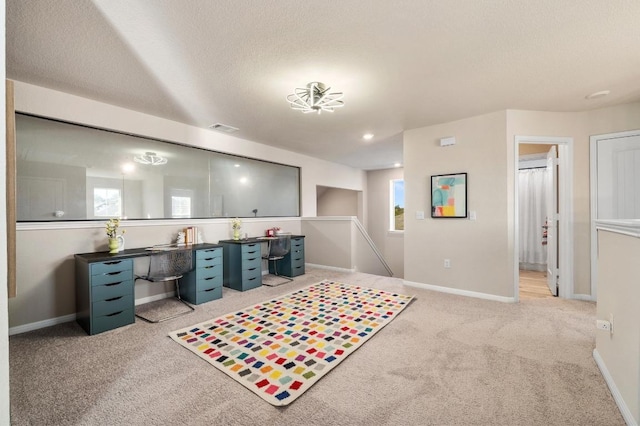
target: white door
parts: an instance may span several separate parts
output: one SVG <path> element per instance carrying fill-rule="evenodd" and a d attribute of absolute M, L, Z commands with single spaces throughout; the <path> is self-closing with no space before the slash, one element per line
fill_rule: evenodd
<path fill-rule="evenodd" d="M 546 195 L 547 193 L 546 207 L 547 211 L 546 216 L 547 250 L 547 280 L 549 288 L 554 296 L 558 296 L 558 278 L 559 274 L 558 265 L 558 222 L 559 218 L 558 211 L 558 194 L 557 165 L 558 163 L 556 146 L 552 146 L 547 154 Z"/>

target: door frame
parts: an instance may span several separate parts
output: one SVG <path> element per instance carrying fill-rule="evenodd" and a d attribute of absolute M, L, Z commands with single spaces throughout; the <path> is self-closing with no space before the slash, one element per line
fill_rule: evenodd
<path fill-rule="evenodd" d="M 573 243 L 574 239 L 573 222 L 573 137 L 525 136 L 515 135 L 514 140 L 514 172 L 513 176 L 514 188 L 514 230 L 513 234 L 514 260 L 513 270 L 514 282 L 514 302 L 519 301 L 519 212 L 518 164 L 520 144 L 558 145 L 558 178 L 559 182 L 558 193 L 559 228 L 558 237 L 559 257 L 558 266 L 561 273 L 558 283 L 558 296 L 562 298 L 573 298 L 574 293 L 573 268 L 574 250 Z"/>
<path fill-rule="evenodd" d="M 590 283 L 592 300 L 597 301 L 597 261 L 598 249 L 596 224 L 597 216 L 597 202 L 598 198 L 597 183 L 597 143 L 600 141 L 630 137 L 636 136 L 640 136 L 640 130 L 634 130 L 630 131 L 619 132 L 590 136 L 590 210 L 591 254 L 590 262 L 591 266 L 590 275 Z"/>

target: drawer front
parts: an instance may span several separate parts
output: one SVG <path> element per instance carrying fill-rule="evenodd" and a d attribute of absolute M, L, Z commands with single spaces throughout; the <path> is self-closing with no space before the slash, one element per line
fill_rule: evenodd
<path fill-rule="evenodd" d="M 256 260 L 260 261 L 261 257 L 261 252 L 260 248 L 249 251 L 243 252 L 242 251 L 241 259 L 242 265 L 243 263 L 243 269 L 245 264 L 245 263 L 252 262 Z"/>
<path fill-rule="evenodd" d="M 213 288 L 220 287 L 223 285 L 223 279 L 222 274 L 218 276 L 210 277 L 202 279 L 197 280 L 196 287 L 196 291 L 209 290 Z"/>
<path fill-rule="evenodd" d="M 303 275 L 305 272 L 305 267 L 303 262 L 302 265 L 298 266 L 292 266 L 291 275 L 291 277 L 295 277 L 301 275 Z"/>
<path fill-rule="evenodd" d="M 297 249 L 295 250 L 291 250 L 290 254 L 292 259 L 297 258 L 304 258 L 304 249 Z"/>
<path fill-rule="evenodd" d="M 291 251 L 293 251 L 297 249 L 303 249 L 304 247 L 304 239 L 302 238 L 296 238 L 291 240 Z"/>
<path fill-rule="evenodd" d="M 120 296 L 92 303 L 92 314 L 94 318 L 98 316 L 104 316 L 112 314 L 129 309 L 134 309 L 134 297 L 132 293 Z"/>
<path fill-rule="evenodd" d="M 209 266 L 222 265 L 222 256 L 218 256 L 216 257 L 211 257 L 201 258 L 196 260 L 196 268 L 208 267 Z"/>
<path fill-rule="evenodd" d="M 199 304 L 222 298 L 222 286 L 210 289 L 197 292 L 196 297 L 196 304 Z"/>
<path fill-rule="evenodd" d="M 204 267 L 198 267 L 195 272 L 196 274 L 196 280 L 199 280 L 218 276 L 222 276 L 223 268 L 222 264 L 215 265 Z"/>
<path fill-rule="evenodd" d="M 255 268 L 244 270 L 242 272 L 242 279 L 243 285 L 247 280 L 252 281 L 257 278 L 259 282 L 260 280 L 261 282 L 261 275 L 262 271 L 260 267 L 256 268 Z"/>
<path fill-rule="evenodd" d="M 241 251 L 243 254 L 249 252 L 255 253 L 254 252 L 260 253 L 261 249 L 261 244 L 259 243 L 252 243 L 250 244 L 242 244 L 241 247 Z"/>
<path fill-rule="evenodd" d="M 92 319 L 91 326 L 92 334 L 96 334 L 130 324 L 134 324 L 135 320 L 134 309 L 125 309 L 121 311 L 102 316 L 96 316 Z"/>
<path fill-rule="evenodd" d="M 92 287 L 91 294 L 91 298 L 92 302 L 97 302 L 113 298 L 130 294 L 134 294 L 133 283 L 133 279 L 97 286 Z"/>
<path fill-rule="evenodd" d="M 93 275 L 91 278 L 91 286 L 99 286 L 107 284 L 115 283 L 127 280 L 133 280 L 133 274 L 132 270 L 126 270 L 124 271 L 112 272 L 106 273 L 99 275 Z"/>
<path fill-rule="evenodd" d="M 244 259 L 243 259 L 241 267 L 242 270 L 259 269 L 261 268 L 262 263 L 262 259 L 260 255 L 258 253 L 258 255 L 250 258 Z"/>
<path fill-rule="evenodd" d="M 125 259 L 123 260 L 118 260 L 96 263 L 92 263 L 90 266 L 90 275 L 99 275 L 112 273 L 130 270 L 133 270 L 133 259 Z"/>
<path fill-rule="evenodd" d="M 301 266 L 304 266 L 305 260 L 304 262 L 304 257 L 300 257 L 294 258 L 292 256 L 291 261 L 291 267 L 293 268 Z"/>
<path fill-rule="evenodd" d="M 197 260 L 215 258 L 215 257 L 222 258 L 222 253 L 223 251 L 221 247 L 217 247 L 219 248 L 215 248 L 203 250 L 197 250 L 196 253 L 196 258 Z"/>

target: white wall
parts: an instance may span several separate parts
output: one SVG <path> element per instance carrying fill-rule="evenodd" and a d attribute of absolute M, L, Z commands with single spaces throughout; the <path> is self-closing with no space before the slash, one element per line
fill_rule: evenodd
<path fill-rule="evenodd" d="M 205 129 L 198 128 L 87 99 L 16 81 L 16 111 L 171 141 L 193 146 L 301 167 L 301 214 L 312 217 L 316 215 L 316 185 L 338 187 L 360 191 L 366 189 L 366 173 L 362 171 Z M 9 302 L 9 320 L 11 327 L 20 327 L 34 323 L 63 319 L 75 313 L 73 254 L 106 249 L 106 239 L 101 222 L 91 224 L 81 223 L 60 229 L 43 228 L 19 223 L 17 239 L 17 278 L 18 296 Z M 131 222 L 122 224 L 127 228 L 127 248 L 142 247 L 154 244 L 170 242 L 185 224 L 181 221 L 168 222 Z M 269 227 L 277 226 L 294 233 L 300 233 L 300 220 L 275 219 L 246 220 L 242 231 L 252 235 L 261 235 Z M 223 219 L 190 222 L 204 229 L 206 243 L 231 237 L 228 221 Z M 163 293 L 162 289 L 156 291 L 142 287 L 137 292 L 137 298 Z M 48 241 L 44 250 L 43 241 Z"/>
<path fill-rule="evenodd" d="M 574 144 L 573 181 L 574 281 L 574 294 L 590 297 L 590 238 L 589 139 L 590 135 L 640 129 L 640 101 L 629 104 L 578 113 L 570 113 L 508 110 L 408 131 L 404 135 L 406 209 L 405 220 L 405 279 L 414 282 L 442 286 L 513 298 L 514 286 L 513 279 L 515 250 L 513 246 L 514 236 L 514 163 L 515 136 L 551 136 L 572 138 Z M 468 209 L 477 211 L 477 221 L 457 219 L 429 219 L 430 194 L 429 179 L 431 174 L 468 172 Z M 455 135 L 458 144 L 450 147 L 439 147 L 438 139 Z M 416 210 L 423 210 L 427 218 L 423 221 L 414 219 Z M 452 269 L 443 269 L 443 258 L 451 259 Z"/>
<path fill-rule="evenodd" d="M 367 232 L 378 248 L 392 270 L 395 277 L 404 278 L 404 232 L 400 231 L 390 231 L 390 181 L 404 178 L 404 168 L 394 168 L 390 169 L 371 171 L 367 172 L 368 204 L 368 219 Z"/>
<path fill-rule="evenodd" d="M 358 216 L 358 191 L 336 188 L 326 188 L 318 195 L 317 204 L 317 216 Z"/>
<path fill-rule="evenodd" d="M 507 148 L 505 138 L 507 113 L 502 111 L 458 121 L 407 131 L 404 135 L 405 223 L 404 250 L 404 278 L 410 282 L 440 286 L 500 296 L 513 296 L 513 269 L 509 254 L 511 248 L 508 240 L 507 225 L 509 221 L 507 215 Z M 467 208 L 477 212 L 477 220 L 459 219 L 431 219 L 430 214 L 430 177 L 435 174 L 468 172 L 468 193 Z M 457 141 L 456 146 L 440 147 L 439 138 L 455 136 Z M 416 220 L 415 211 L 424 211 L 425 220 Z M 451 259 L 451 269 L 445 269 L 443 265 L 445 259 Z"/>
<path fill-rule="evenodd" d="M 597 311 L 597 318 L 608 321 L 611 313 L 614 317 L 614 334 L 598 331 L 596 335 L 596 360 L 599 356 L 606 367 L 606 379 L 612 381 L 630 414 L 634 417 L 636 425 L 640 420 L 640 287 L 638 280 L 640 273 L 640 238 L 599 230 L 598 235 L 599 244 L 598 277 L 599 285 Z M 624 416 L 625 410 L 621 410 Z"/>

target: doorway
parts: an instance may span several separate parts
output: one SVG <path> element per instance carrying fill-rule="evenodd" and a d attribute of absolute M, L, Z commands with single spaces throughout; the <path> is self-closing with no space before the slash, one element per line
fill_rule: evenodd
<path fill-rule="evenodd" d="M 531 155 L 537 153 L 540 161 L 538 165 L 546 164 L 547 169 L 557 171 L 557 178 L 556 183 L 548 183 L 552 187 L 557 188 L 557 196 L 548 196 L 545 206 L 557 201 L 557 210 L 551 207 L 545 214 L 545 223 L 541 224 L 539 230 L 534 229 L 531 237 L 547 243 L 544 252 L 550 252 L 550 262 L 536 261 L 545 265 L 538 268 L 546 272 L 538 272 L 544 280 L 536 276 L 535 282 L 546 281 L 547 286 L 553 290 L 557 290 L 556 294 L 563 298 L 570 298 L 573 293 L 573 243 L 572 214 L 572 184 L 573 142 L 572 138 L 562 137 L 543 137 L 515 136 L 514 156 L 514 301 L 520 301 L 520 258 L 519 254 L 521 242 L 526 236 L 521 234 L 520 225 L 521 208 L 526 207 L 520 205 L 520 189 L 518 183 L 520 179 L 519 161 L 521 152 Z M 541 153 L 551 151 L 553 145 L 557 146 L 557 168 L 550 163 L 551 159 Z M 532 283 L 528 274 L 523 281 Z M 549 248 L 550 243 L 553 249 L 558 249 L 555 254 Z M 537 288 L 534 292 L 542 291 L 544 288 Z M 558 213 L 553 215 L 552 210 Z"/>

